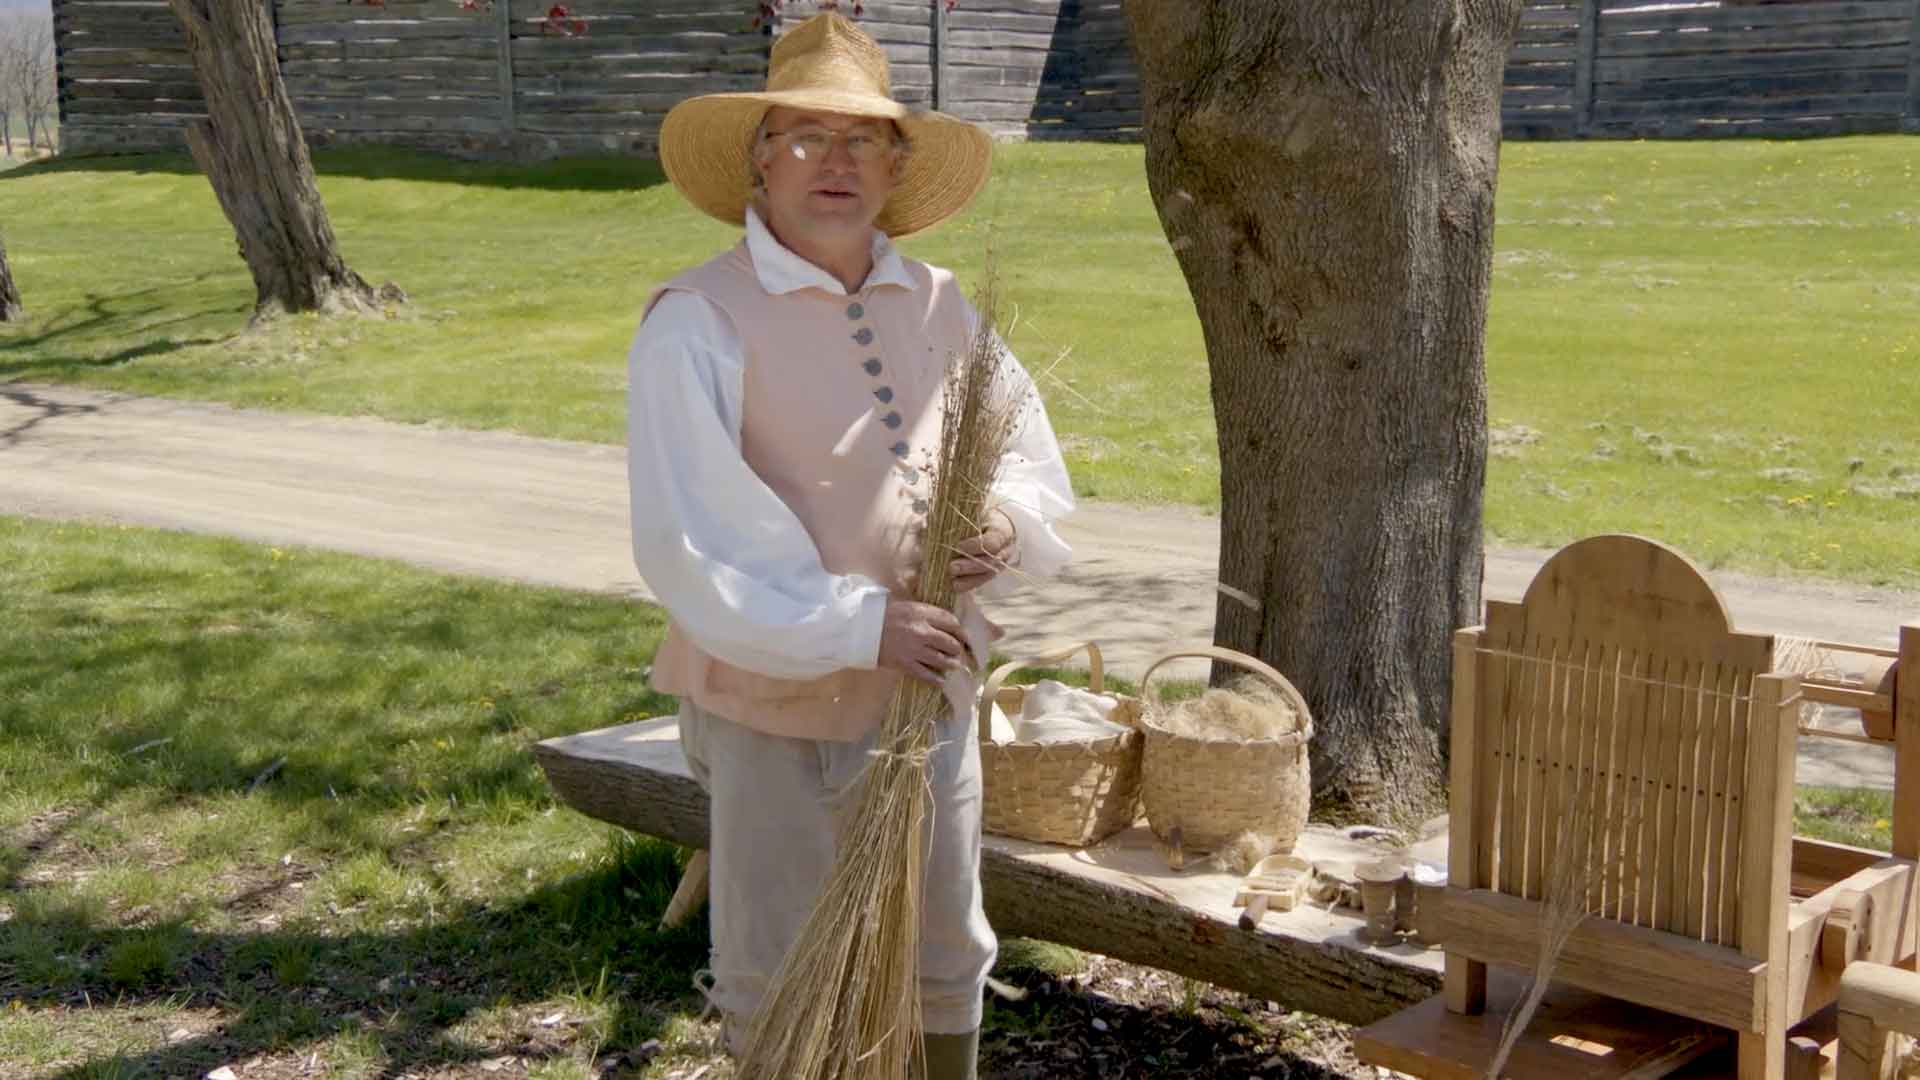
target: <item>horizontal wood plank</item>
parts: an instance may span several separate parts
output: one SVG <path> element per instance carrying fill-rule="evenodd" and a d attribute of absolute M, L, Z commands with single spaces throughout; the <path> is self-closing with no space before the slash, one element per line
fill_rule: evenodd
<path fill-rule="evenodd" d="M 1905 87 L 1906 71 L 1901 67 L 1877 68 L 1736 77 L 1714 77 L 1617 84 L 1606 86 L 1605 99 L 1614 102 L 1654 101 L 1704 98 L 1716 96 L 1749 97 L 1780 96 L 1815 93 L 1841 94 L 1898 92 Z M 1859 700 L 1847 702 L 1852 707 L 1858 707 Z"/>
<path fill-rule="evenodd" d="M 1556 980 L 1646 1006 L 1676 1010 L 1693 1018 L 1742 1031 L 1758 1031 L 1761 1015 L 1765 964 L 1742 956 L 1735 950 L 1690 940 L 1677 935 L 1592 917 L 1573 930 L 1554 973 Z M 1449 888 L 1433 897 L 1423 897 L 1423 918 L 1432 902 L 1437 936 L 1449 952 L 1482 961 L 1530 970 L 1537 959 L 1540 903 L 1485 890 Z"/>
<path fill-rule="evenodd" d="M 1604 99 L 1594 102 L 1594 116 L 1597 123 L 1672 118 L 1763 119 L 1813 115 L 1822 116 L 1881 114 L 1899 116 L 1905 104 L 1905 92 L 1817 95 L 1789 95 L 1754 97 L 1722 96 L 1651 101 L 1618 102 Z"/>
<path fill-rule="evenodd" d="M 417 51 L 435 50 L 443 41 L 481 41 L 496 48 L 497 30 L 490 22 L 482 23 L 471 17 L 400 22 L 396 21 L 364 21 L 321 23 L 279 27 L 276 38 L 282 47 L 324 42 L 349 43 L 383 41 L 416 43 L 409 46 Z"/>
<path fill-rule="evenodd" d="M 1779 51 L 1907 44 L 1911 30 L 1908 20 L 1885 20 L 1872 22 L 1720 32 L 1671 32 L 1619 34 L 1603 31 L 1596 46 L 1599 57 L 1678 55 Z"/>
<path fill-rule="evenodd" d="M 1603 10 L 1600 23 L 1602 31 L 1697 28 L 1721 31 L 1802 26 L 1830 26 L 1850 22 L 1906 19 L 1911 17 L 1911 0 L 1856 0 L 1852 2 L 1829 2 L 1790 4 L 1738 4 L 1677 10 Z"/>
<path fill-rule="evenodd" d="M 1907 63 L 1908 51 L 1904 44 L 1850 49 L 1791 50 L 1750 54 L 1602 58 L 1595 64 L 1595 84 L 1653 82 L 1662 80 L 1725 77 L 1744 77 L 1899 66 Z"/>
<path fill-rule="evenodd" d="M 328 59 L 282 59 L 283 77 L 324 78 L 376 78 L 415 77 L 461 79 L 491 79 L 497 81 L 498 62 L 451 58 L 420 58 L 403 65 L 398 65 L 386 60 Z"/>

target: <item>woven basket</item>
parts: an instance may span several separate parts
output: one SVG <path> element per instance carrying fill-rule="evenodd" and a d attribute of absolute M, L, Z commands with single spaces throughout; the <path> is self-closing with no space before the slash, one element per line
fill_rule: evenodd
<path fill-rule="evenodd" d="M 1002 686 L 1015 670 L 1058 663 L 1084 650 L 1089 660 L 1091 691 L 1104 692 L 1103 662 L 1098 648 L 1090 641 L 1028 661 L 1004 664 L 991 674 L 982 693 L 977 718 L 984 788 L 984 830 L 1001 836 L 1082 847 L 1131 826 L 1138 818 L 1142 739 L 1137 729 L 1112 737 L 1081 742 L 995 744 L 990 733 L 991 707 L 996 702 L 1010 715 L 1018 715 L 1024 700 L 1025 688 Z M 1141 710 L 1139 700 L 1122 696 L 1112 719 L 1137 728 Z"/>
<path fill-rule="evenodd" d="M 1183 657 L 1205 657 L 1245 667 L 1271 682 L 1298 712 L 1302 725 L 1293 733 L 1261 740 L 1203 739 L 1171 733 L 1146 715 L 1140 725 L 1145 735 L 1141 789 L 1145 811 L 1154 834 L 1170 844 L 1177 828 L 1179 845 L 1184 851 L 1214 851 L 1246 832 L 1273 837 L 1275 853 L 1290 853 L 1307 820 L 1310 800 L 1310 770 L 1307 745 L 1312 735 L 1311 715 L 1300 692 L 1280 673 L 1254 657 L 1216 646 L 1199 646 L 1170 653 L 1157 658 L 1140 680 L 1143 697 L 1154 670 L 1167 661 Z"/>

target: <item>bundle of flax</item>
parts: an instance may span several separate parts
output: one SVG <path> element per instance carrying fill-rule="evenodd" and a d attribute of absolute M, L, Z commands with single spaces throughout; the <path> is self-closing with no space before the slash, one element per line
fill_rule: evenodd
<path fill-rule="evenodd" d="M 937 723 L 950 707 L 942 688 L 904 678 L 892 699 L 850 816 L 842 828 L 838 860 L 827 886 L 771 983 L 749 1030 L 738 1074 L 749 1080 L 901 1080 L 922 1074 L 919 987 L 920 931 L 930 797 L 927 769 Z M 996 334 L 992 269 L 976 302 L 980 318 L 966 355 L 951 359 L 944 391 L 942 433 L 914 598 L 949 609 L 956 603 L 950 567 L 955 545 L 979 532 L 999 462 L 1025 409 L 1025 390 L 1003 375 L 1007 361 Z"/>

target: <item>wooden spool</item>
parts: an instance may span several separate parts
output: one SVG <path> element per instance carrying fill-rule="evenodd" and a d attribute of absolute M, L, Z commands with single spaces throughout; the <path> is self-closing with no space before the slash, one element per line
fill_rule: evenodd
<path fill-rule="evenodd" d="M 1863 958 L 1871 934 L 1872 898 L 1869 894 L 1849 890 L 1836 897 L 1829 911 L 1821 936 L 1821 966 L 1837 975 L 1852 961 Z"/>

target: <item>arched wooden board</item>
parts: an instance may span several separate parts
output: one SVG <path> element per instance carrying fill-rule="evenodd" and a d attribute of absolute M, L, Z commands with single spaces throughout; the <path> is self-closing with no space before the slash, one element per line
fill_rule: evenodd
<path fill-rule="evenodd" d="M 1698 662 L 1721 663 L 1756 674 L 1771 666 L 1772 637 L 1733 631 L 1725 602 L 1704 575 L 1685 557 L 1652 539 L 1612 533 L 1576 541 L 1553 555 L 1535 576 L 1520 604 L 1490 602 L 1487 627 L 1495 641 L 1588 641 Z"/>

